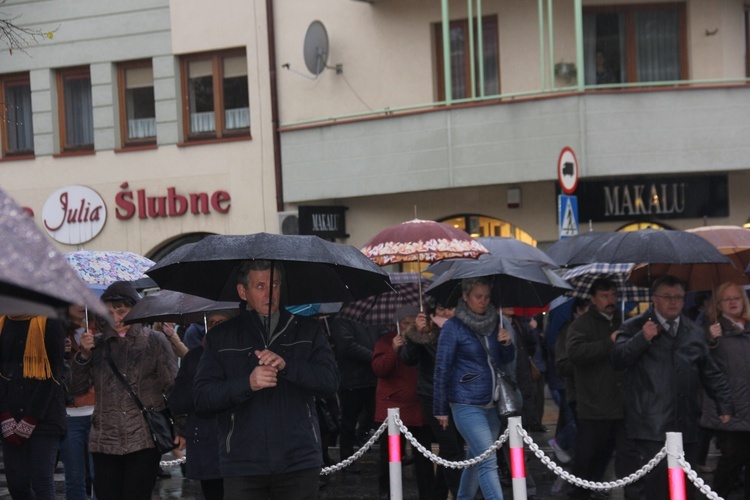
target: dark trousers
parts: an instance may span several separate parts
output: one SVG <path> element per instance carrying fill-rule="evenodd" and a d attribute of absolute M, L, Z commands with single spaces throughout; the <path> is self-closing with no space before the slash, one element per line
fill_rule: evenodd
<path fill-rule="evenodd" d="M 101 453 L 92 453 L 95 473 L 94 478 L 94 489 L 98 500 L 150 500 L 156 483 L 158 470 L 161 454 L 153 448 L 149 448 L 123 455 L 113 455 Z"/>
<path fill-rule="evenodd" d="M 420 402 L 424 416 L 429 416 L 429 422 L 433 435 L 439 446 L 439 456 L 448 461 L 460 461 L 465 459 L 464 442 L 454 423 L 451 415 L 449 415 L 448 426 L 445 430 L 433 415 L 433 398 L 420 397 Z M 446 498 L 449 490 L 453 499 L 457 498 L 462 469 L 447 468 L 438 464 L 436 471 L 435 498 L 441 500 Z"/>
<path fill-rule="evenodd" d="M 224 477 L 224 494 L 226 499 L 280 500 L 316 500 L 318 495 L 320 468 L 314 468 L 297 471 L 270 475 L 231 477 Z"/>
<path fill-rule="evenodd" d="M 414 464 L 418 490 L 420 500 L 433 500 L 435 498 L 435 480 L 434 469 L 431 461 L 426 457 L 415 449 L 413 453 L 414 459 Z M 388 433 L 384 432 L 380 437 L 379 472 L 379 491 L 381 494 L 386 493 L 390 493 L 390 482 L 388 438 Z M 417 427 L 413 426 L 406 426 L 419 443 L 430 450 L 432 439 L 432 432 L 428 426 Z M 405 444 L 405 439 L 402 435 L 400 439 L 402 452 L 402 457 Z"/>
<path fill-rule="evenodd" d="M 577 427 L 575 455 L 573 466 L 573 474 L 580 478 L 598 482 L 602 481 L 608 464 L 616 449 L 618 450 L 615 465 L 617 477 L 622 477 L 620 473 L 624 466 L 619 450 L 626 448 L 626 440 L 623 420 L 596 420 L 579 418 Z M 571 487 L 567 496 L 574 499 L 588 499 L 591 491 L 580 487 Z"/>
<path fill-rule="evenodd" d="M 14 499 L 55 500 L 54 469 L 60 441 L 60 435 L 45 435 L 32 433 L 30 439 L 21 446 L 13 446 L 3 442 L 3 457 L 5 468 L 5 474 L 10 495 Z"/>
<path fill-rule="evenodd" d="M 630 500 L 669 499 L 668 460 L 666 456 L 655 468 L 639 481 L 625 487 L 625 499 Z M 664 441 L 636 440 L 630 440 L 634 452 L 628 455 L 628 463 L 626 467 L 626 475 L 631 473 L 646 465 L 665 445 L 667 436 Z M 686 461 L 691 464 L 695 464 L 697 455 L 698 443 L 683 443 L 683 447 Z M 688 499 L 696 499 L 696 489 L 686 477 L 687 493 Z"/>
<path fill-rule="evenodd" d="M 722 431 L 716 430 L 715 433 L 718 447 L 721 452 L 715 473 L 714 482 L 714 492 L 727 499 L 741 470 L 744 481 L 744 499 L 750 499 L 750 475 L 747 474 L 750 467 L 750 432 L 736 431 Z"/>
<path fill-rule="evenodd" d="M 340 445 L 340 456 L 341 460 L 349 457 L 354 453 L 355 433 L 360 414 L 363 412 L 367 415 L 366 420 L 369 426 L 372 424 L 375 410 L 375 387 L 365 387 L 367 388 L 344 389 L 341 393 L 341 427 L 339 439 Z"/>
<path fill-rule="evenodd" d="M 224 496 L 224 487 L 223 478 L 217 479 L 200 480 L 202 492 L 205 500 L 223 500 Z"/>

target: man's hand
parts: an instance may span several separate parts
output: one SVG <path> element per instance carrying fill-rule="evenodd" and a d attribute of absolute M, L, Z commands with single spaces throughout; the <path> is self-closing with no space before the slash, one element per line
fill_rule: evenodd
<path fill-rule="evenodd" d="M 659 327 L 654 321 L 648 320 L 643 326 L 642 331 L 645 339 L 650 342 L 657 336 L 659 335 Z"/>
<path fill-rule="evenodd" d="M 418 331 L 422 333 L 427 333 L 431 330 L 430 322 L 429 318 L 425 312 L 420 312 L 416 317 L 415 323 Z"/>
<path fill-rule="evenodd" d="M 443 430 L 446 430 L 448 426 L 448 416 L 435 416 L 435 417 L 441 426 Z"/>
<path fill-rule="evenodd" d="M 175 323 L 172 323 L 166 322 L 162 324 L 162 329 L 165 336 L 171 341 L 174 337 L 179 338 L 175 330 Z"/>
<path fill-rule="evenodd" d="M 269 366 L 277 369 L 277 371 L 283 371 L 286 365 L 285 361 L 282 357 L 275 353 L 267 349 L 261 351 L 256 350 L 255 354 L 259 361 L 259 364 L 263 366 Z"/>
<path fill-rule="evenodd" d="M 262 389 L 275 387 L 277 384 L 277 374 L 278 372 L 276 368 L 269 366 L 262 366 L 262 365 L 255 368 L 250 375 L 249 382 L 251 390 L 258 391 Z"/>
<path fill-rule="evenodd" d="M 731 419 L 731 415 L 720 415 L 719 418 L 722 424 L 728 424 Z"/>
<path fill-rule="evenodd" d="M 397 353 L 401 347 L 405 344 L 405 339 L 403 335 L 396 335 L 393 339 L 392 343 L 392 347 Z"/>
<path fill-rule="evenodd" d="M 95 345 L 93 333 L 89 330 L 84 332 L 81 336 L 79 344 L 80 349 L 80 353 L 83 358 L 89 358 L 91 354 L 91 350 L 93 350 Z"/>
<path fill-rule="evenodd" d="M 172 442 L 176 445 L 176 449 L 182 451 L 185 449 L 186 445 L 186 441 L 184 437 L 182 436 L 176 435 L 174 441 Z"/>
<path fill-rule="evenodd" d="M 709 334 L 710 338 L 712 341 L 716 341 L 717 339 L 723 335 L 722 329 L 720 323 L 716 322 L 709 327 Z"/>
<path fill-rule="evenodd" d="M 617 330 L 613 332 L 612 333 L 610 336 L 611 341 L 614 343 L 616 342 L 617 337 L 620 332 L 620 330 Z"/>

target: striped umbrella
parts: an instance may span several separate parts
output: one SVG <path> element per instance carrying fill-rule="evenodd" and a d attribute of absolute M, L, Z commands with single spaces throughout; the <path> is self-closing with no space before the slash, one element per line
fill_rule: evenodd
<path fill-rule="evenodd" d="M 619 301 L 628 302 L 650 302 L 650 292 L 648 288 L 637 286 L 625 281 L 635 264 L 627 263 L 610 264 L 606 263 L 594 263 L 565 270 L 562 276 L 574 289 L 566 293 L 567 296 L 587 299 L 591 297 L 590 288 L 593 282 L 600 278 L 606 278 L 615 282 L 618 288 Z"/>

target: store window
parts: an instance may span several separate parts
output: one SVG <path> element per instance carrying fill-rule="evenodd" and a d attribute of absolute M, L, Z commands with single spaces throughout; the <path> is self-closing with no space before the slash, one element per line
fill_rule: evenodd
<path fill-rule="evenodd" d="M 121 143 L 124 147 L 156 144 L 156 126 L 153 72 L 151 60 L 141 60 L 118 64 L 118 77 Z"/>
<path fill-rule="evenodd" d="M 625 232 L 630 231 L 635 231 L 644 229 L 667 230 L 673 229 L 671 227 L 663 225 L 658 223 L 650 222 L 633 222 L 620 227 L 617 231 Z"/>
<path fill-rule="evenodd" d="M 585 72 L 585 84 L 590 85 L 681 80 L 687 78 L 687 45 L 685 3 L 596 6 L 584 7 L 583 26 Z"/>
<path fill-rule="evenodd" d="M 5 75 L 0 76 L 0 119 L 0 126 L 2 134 L 2 157 L 34 155 L 31 91 L 30 82 L 28 73 L 19 74 Z"/>
<path fill-rule="evenodd" d="M 450 21 L 451 75 L 452 99 L 459 99 L 475 97 L 482 95 L 496 95 L 500 93 L 498 27 L 497 16 L 484 16 L 482 20 L 483 82 L 479 77 L 479 52 L 474 44 L 475 69 L 476 83 L 472 90 L 470 60 L 472 40 L 470 38 L 468 20 Z M 445 100 L 444 68 L 442 23 L 435 23 L 434 28 L 434 37 L 436 49 L 438 100 Z M 477 22 L 473 19 L 473 36 L 478 40 Z M 480 85 L 483 85 L 483 94 L 481 90 Z"/>
<path fill-rule="evenodd" d="M 85 151 L 94 149 L 94 134 L 91 83 L 89 67 L 66 68 L 57 71 L 57 79 L 59 102 L 59 113 L 61 148 L 63 152 Z"/>
<path fill-rule="evenodd" d="M 194 54 L 185 56 L 181 59 L 182 86 L 185 112 L 184 121 L 185 136 L 190 140 L 199 140 L 250 135 L 250 119 L 247 63 L 244 49 L 213 53 Z"/>

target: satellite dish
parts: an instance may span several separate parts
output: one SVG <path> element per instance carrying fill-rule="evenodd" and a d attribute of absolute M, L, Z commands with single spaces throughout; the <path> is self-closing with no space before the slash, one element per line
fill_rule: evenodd
<path fill-rule="evenodd" d="M 311 23 L 307 30 L 304 41 L 303 54 L 306 67 L 313 75 L 318 76 L 326 67 L 329 50 L 329 43 L 327 33 L 325 27 L 321 22 L 316 20 Z"/>

